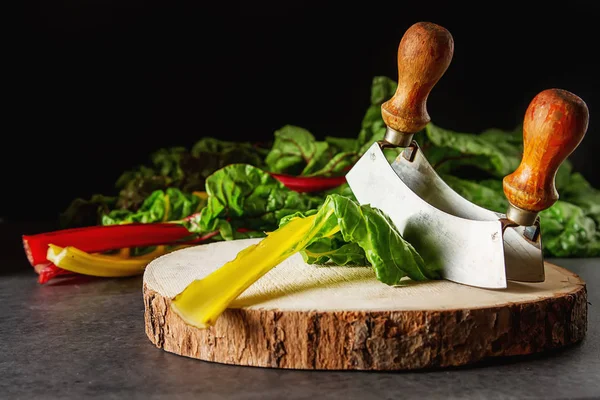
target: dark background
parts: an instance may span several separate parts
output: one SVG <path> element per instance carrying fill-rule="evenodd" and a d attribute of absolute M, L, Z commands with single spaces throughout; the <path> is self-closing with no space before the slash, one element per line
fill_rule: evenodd
<path fill-rule="evenodd" d="M 147 162 L 149 153 L 163 146 L 190 145 L 203 136 L 245 140 L 269 140 L 280 126 L 291 123 L 307 128 L 316 136 L 356 136 L 369 101 L 371 79 L 378 74 L 396 79 L 396 48 L 406 28 L 424 19 L 444 26 L 454 35 L 455 51 L 452 63 L 429 97 L 428 109 L 433 122 L 444 128 L 473 133 L 492 127 L 511 129 L 521 122 L 530 99 L 545 88 L 558 87 L 574 92 L 587 102 L 591 115 L 587 136 L 571 158 L 576 169 L 599 188 L 598 162 L 600 126 L 595 117 L 598 103 L 598 58 L 600 9 L 598 2 L 480 2 L 459 6 L 452 2 L 340 2 L 310 1 L 190 3 L 168 2 L 157 4 L 132 0 L 110 1 L 27 2 L 9 39 L 11 53 L 2 58 L 12 71 L 5 76 L 9 106 L 3 136 L 4 185 L 0 215 L 5 221 L 53 219 L 76 197 L 88 197 L 94 193 L 113 194 L 113 184 L 122 170 Z"/>

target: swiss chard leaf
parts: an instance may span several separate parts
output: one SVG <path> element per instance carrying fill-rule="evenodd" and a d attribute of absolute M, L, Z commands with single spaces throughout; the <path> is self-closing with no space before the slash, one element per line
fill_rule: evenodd
<path fill-rule="evenodd" d="M 102 217 L 102 225 L 111 225 L 136 222 L 139 223 L 150 223 L 179 220 L 199 211 L 205 202 L 203 198 L 193 194 L 185 193 L 175 188 L 168 188 L 165 190 L 156 190 L 151 195 L 146 198 L 139 209 L 135 211 L 120 209 L 113 210 Z"/>
<path fill-rule="evenodd" d="M 342 266 L 364 266 L 369 264 L 364 251 L 356 242 L 349 242 L 344 241 L 343 236 L 339 232 L 333 236 L 322 238 L 313 242 L 302 251 L 301 254 L 305 262 L 309 264 L 315 264 L 319 265 L 332 264 Z"/>
<path fill-rule="evenodd" d="M 540 213 L 541 228 L 542 234 L 542 241 L 545 254 L 554 257 L 591 257 L 600 255 L 600 234 L 593 219 L 587 216 L 582 208 L 570 203 L 559 200 L 550 208 Z"/>
<path fill-rule="evenodd" d="M 346 138 L 326 137 L 324 141 L 319 141 L 307 130 L 294 126 L 288 125 L 275 132 L 275 141 L 273 147 L 266 157 L 265 161 L 270 172 L 301 176 L 341 176 L 347 172 L 360 156 L 359 151 L 360 147 L 356 139 Z"/>
<path fill-rule="evenodd" d="M 590 184 L 580 173 L 573 173 L 569 178 L 568 183 L 564 186 L 564 190 L 561 192 L 561 196 L 567 201 L 576 205 L 582 208 L 586 215 L 593 219 L 598 226 L 600 226 L 600 190 L 593 187 Z"/>
<path fill-rule="evenodd" d="M 117 203 L 117 208 L 133 211 L 137 210 L 148 196 L 156 190 L 164 190 L 169 187 L 177 188 L 186 192 L 203 191 L 206 178 L 215 171 L 231 163 L 248 163 L 260 167 L 264 166 L 263 158 L 267 154 L 267 150 L 260 146 L 245 142 L 225 141 L 209 137 L 197 141 L 189 152 L 185 147 L 175 147 L 160 149 L 150 155 L 150 165 L 142 165 L 135 169 L 123 173 L 117 180 L 115 185 L 119 193 Z"/>
<path fill-rule="evenodd" d="M 359 144 L 357 140 L 358 139 L 350 138 L 334 137 L 328 136 L 324 138 L 328 144 L 333 154 L 342 153 L 357 153 L 359 150 Z"/>
<path fill-rule="evenodd" d="M 270 172 L 277 173 L 284 173 L 292 175 L 300 175 L 311 162 L 315 164 L 314 158 L 323 154 L 328 145 L 325 143 L 318 145 L 314 136 L 306 129 L 291 125 L 286 125 L 274 133 L 275 139 L 273 146 L 265 158 L 265 162 Z"/>
<path fill-rule="evenodd" d="M 314 172 L 306 173 L 307 170 L 303 171 L 303 175 L 310 176 L 338 176 L 343 175 L 349 171 L 349 170 L 358 159 L 358 154 L 354 152 L 341 152 L 336 154 L 320 169 Z"/>
<path fill-rule="evenodd" d="M 300 175 L 305 176 L 314 176 L 320 173 L 332 172 L 326 169 L 321 171 L 327 164 L 331 158 L 332 154 L 328 143 L 323 141 L 314 141 L 314 146 L 315 152 L 311 156 L 303 170 L 301 171 Z"/>
<path fill-rule="evenodd" d="M 381 116 L 381 105 L 393 96 L 397 87 L 397 83 L 393 80 L 384 76 L 377 76 L 372 79 L 371 89 L 370 104 L 362 120 L 361 127 L 358 137 L 359 153 L 362 154 L 367 150 L 370 145 L 376 141 L 383 139 L 386 129 L 385 124 Z"/>
<path fill-rule="evenodd" d="M 438 148 L 436 152 L 431 151 L 427 156 L 428 160 L 439 172 L 451 173 L 459 166 L 468 166 L 482 170 L 496 177 L 503 177 L 514 171 L 520 164 L 522 149 L 511 142 L 512 137 L 502 140 L 497 139 L 502 136 L 496 131 L 487 135 L 478 135 L 466 133 L 460 133 L 438 127 L 430 122 L 425 129 L 425 133 L 429 141 Z M 443 163 L 446 163 L 445 169 L 439 169 Z"/>
<path fill-rule="evenodd" d="M 237 228 L 242 228 L 254 231 L 263 232 L 276 229 L 281 218 L 299 211 L 305 211 L 319 206 L 324 201 L 322 197 L 295 192 L 287 188 L 279 181 L 273 178 L 269 173 L 248 164 L 231 164 L 217 171 L 206 179 L 206 189 L 208 200 L 206 206 L 188 222 L 188 228 L 193 232 L 205 233 L 219 230 L 223 238 L 227 240 L 233 239 Z"/>
<path fill-rule="evenodd" d="M 397 82 L 385 76 L 375 76 L 372 81 L 370 101 L 372 105 L 379 106 L 389 99 L 393 96 L 397 89 Z"/>
<path fill-rule="evenodd" d="M 316 235 L 314 239 L 301 253 L 305 260 L 319 261 L 323 263 L 336 262 L 342 265 L 355 265 L 362 262 L 363 255 L 374 270 L 378 280 L 389 285 L 396 285 L 400 283 L 401 279 L 407 276 L 414 280 L 439 279 L 439 272 L 426 266 L 422 258 L 414 248 L 402 237 L 388 217 L 379 210 L 368 205 L 359 205 L 351 199 L 343 196 L 333 194 L 328 196 L 316 214 L 316 221 L 314 225 L 319 227 L 322 232 L 338 232 L 335 227 L 339 227 L 339 233 L 332 235 L 326 234 Z M 280 226 L 286 225 L 292 218 L 302 217 L 297 214 L 281 221 Z M 344 247 L 351 252 L 345 256 L 341 249 Z M 362 254 L 358 249 L 362 249 Z"/>
<path fill-rule="evenodd" d="M 375 142 L 383 140 L 386 130 L 386 126 L 381 116 L 381 105 L 395 94 L 397 83 L 393 80 L 384 76 L 377 76 L 373 78 L 371 89 L 371 102 L 363 118 L 361 125 L 361 129 L 358 136 L 358 158 L 364 154 Z M 382 151 L 390 163 L 398 156 L 402 150 L 401 148 L 387 148 Z"/>
<path fill-rule="evenodd" d="M 360 133 L 356 139 L 350 138 L 340 138 L 327 136 L 324 141 L 317 141 L 313 135 L 305 129 L 295 126 L 287 125 L 275 132 L 275 142 L 265 161 L 270 172 L 307 176 L 337 176 L 345 174 L 357 160 L 375 141 L 382 140 L 386 130 L 380 111 L 381 104 L 392 96 L 397 86 L 396 82 L 383 76 L 373 78 L 371 90 L 371 103 L 363 119 Z M 391 162 L 398 154 L 401 149 L 387 149 L 383 151 Z"/>

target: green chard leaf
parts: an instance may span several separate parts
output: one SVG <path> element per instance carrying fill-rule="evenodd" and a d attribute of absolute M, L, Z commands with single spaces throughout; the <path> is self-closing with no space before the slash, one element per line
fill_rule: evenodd
<path fill-rule="evenodd" d="M 550 208 L 540 213 L 542 241 L 545 255 L 555 257 L 591 257 L 600 256 L 600 231 L 598 231 L 597 226 L 593 219 L 587 216 L 582 208 L 570 203 L 559 200 Z"/>
<path fill-rule="evenodd" d="M 187 222 L 188 229 L 193 232 L 206 233 L 219 230 L 223 239 L 228 240 L 234 239 L 238 228 L 259 232 L 263 232 L 276 229 L 281 218 L 299 211 L 305 211 L 319 206 L 324 201 L 322 197 L 295 192 L 287 188 L 268 173 L 256 167 L 246 164 L 231 164 L 217 171 L 206 179 L 206 191 L 208 195 L 208 201 L 205 208 Z"/>
<path fill-rule="evenodd" d="M 198 211 L 203 205 L 205 200 L 195 195 L 182 192 L 178 189 L 174 188 L 167 188 L 165 191 L 161 190 L 154 191 L 151 195 L 146 198 L 139 209 L 135 211 L 116 209 L 103 216 L 102 221 L 102 225 L 111 225 L 136 222 L 139 223 L 149 223 L 180 220 Z"/>
<path fill-rule="evenodd" d="M 296 126 L 287 125 L 275 132 L 275 141 L 271 150 L 267 155 L 265 161 L 270 172 L 301 176 L 341 176 L 347 172 L 360 156 L 358 152 L 359 146 L 356 139 L 346 138 L 326 137 L 324 141 L 318 141 L 311 133 L 304 129 Z"/>
<path fill-rule="evenodd" d="M 160 175 L 151 168 L 145 166 L 141 166 L 136 170 L 126 171 L 118 178 L 115 186 L 119 191 L 116 202 L 117 209 L 131 210 L 135 210 L 139 208 L 147 196 L 156 190 L 161 190 L 173 185 L 173 180 L 169 177 Z"/>
<path fill-rule="evenodd" d="M 580 173 L 573 173 L 569 178 L 568 183 L 564 186 L 564 190 L 558 192 L 564 200 L 574 204 L 582 208 L 585 214 L 594 220 L 598 227 L 600 227 L 600 190 L 593 187 L 591 185 Z"/>
<path fill-rule="evenodd" d="M 310 165 L 316 165 L 316 158 L 323 155 L 328 148 L 328 144 L 324 142 L 318 145 L 314 136 L 308 130 L 292 125 L 286 125 L 274 133 L 275 139 L 272 149 L 266 156 L 265 161 L 270 172 L 277 173 L 283 173 L 293 175 L 299 175 Z"/>
<path fill-rule="evenodd" d="M 399 285 L 402 278 L 407 277 L 419 281 L 440 278 L 439 272 L 426 266 L 422 258 L 414 248 L 402 237 L 388 217 L 379 210 L 368 205 L 359 205 L 351 199 L 340 195 L 332 194 L 327 196 L 324 202 L 316 213 L 316 220 L 314 225 L 319 227 L 323 234 L 317 234 L 311 243 L 300 252 L 305 261 L 320 264 L 353 265 L 364 265 L 366 260 L 373 267 L 378 280 L 389 285 Z M 301 218 L 302 214 L 297 213 L 280 221 L 280 226 L 284 225 L 294 218 Z M 339 232 L 329 236 L 327 232 L 335 231 L 335 226 L 339 227 Z M 315 213 L 311 210 L 310 215 Z"/>
<path fill-rule="evenodd" d="M 360 147 L 357 139 L 351 138 L 347 138 L 326 136 L 324 141 L 328 143 L 329 147 L 334 154 L 341 153 L 357 153 Z"/>
<path fill-rule="evenodd" d="M 321 169 L 314 172 L 308 173 L 305 171 L 303 171 L 302 175 L 309 176 L 338 176 L 345 175 L 355 163 L 359 157 L 357 153 L 351 152 L 342 152 L 334 155 Z"/>
<path fill-rule="evenodd" d="M 361 125 L 361 129 L 358 136 L 358 143 L 359 147 L 358 154 L 358 158 L 364 154 L 375 142 L 383 140 L 386 130 L 386 126 L 381 116 L 381 105 L 393 96 L 397 87 L 397 83 L 393 80 L 384 76 L 377 76 L 373 78 L 371 89 L 371 103 L 364 116 Z M 390 163 L 398 156 L 402 150 L 401 148 L 387 148 L 383 150 L 384 154 Z"/>
<path fill-rule="evenodd" d="M 333 236 L 319 239 L 310 244 L 307 248 L 300 252 L 306 263 L 320 265 L 332 264 L 340 266 L 364 266 L 369 264 L 364 251 L 357 242 L 353 242 L 349 243 L 344 240 L 342 234 L 339 232 Z"/>
<path fill-rule="evenodd" d="M 247 163 L 260 167 L 264 166 L 263 160 L 268 150 L 260 146 L 245 142 L 225 141 L 209 137 L 197 141 L 189 152 L 185 147 L 175 147 L 160 149 L 150 155 L 150 166 L 143 165 L 129 171 L 124 172 L 117 180 L 115 186 L 119 193 L 116 208 L 132 211 L 137 210 L 148 196 L 156 190 L 164 190 L 170 187 L 176 188 L 186 192 L 203 191 L 206 177 L 224 166 L 235 162 L 242 163 Z"/>
<path fill-rule="evenodd" d="M 372 79 L 371 94 L 370 101 L 372 105 L 380 106 L 382 104 L 393 96 L 397 89 L 397 82 L 390 78 L 383 76 L 377 76 Z"/>
<path fill-rule="evenodd" d="M 319 171 L 327 165 L 332 156 L 331 150 L 327 142 L 319 141 L 314 141 L 314 152 L 307 161 L 308 161 L 306 165 L 302 171 L 301 171 L 300 175 L 305 176 L 312 176 L 316 175 Z"/>
<path fill-rule="evenodd" d="M 358 145 L 361 146 L 360 154 L 363 154 L 372 143 L 383 138 L 386 128 L 381 115 L 381 105 L 393 96 L 397 87 L 397 83 L 393 80 L 384 76 L 377 76 L 373 78 L 371 85 L 371 91 L 370 104 L 363 118 L 361 125 L 361 130 L 358 137 Z"/>
<path fill-rule="evenodd" d="M 426 153 L 428 160 L 439 173 L 453 174 L 457 167 L 466 166 L 482 170 L 493 176 L 502 178 L 515 170 L 520 163 L 522 151 L 520 147 L 511 143 L 512 137 L 508 132 L 505 140 L 498 140 L 501 135 L 498 131 L 484 135 L 479 135 L 467 133 L 460 133 L 438 127 L 430 122 L 425 129 L 425 134 L 430 143 L 434 145 L 434 150 L 430 147 Z M 440 167 L 445 164 L 445 169 Z"/>

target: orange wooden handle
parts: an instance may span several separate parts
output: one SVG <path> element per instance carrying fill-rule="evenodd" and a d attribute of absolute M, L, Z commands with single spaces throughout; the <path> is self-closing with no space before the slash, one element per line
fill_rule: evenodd
<path fill-rule="evenodd" d="M 558 200 L 559 196 L 555 186 L 555 175 L 562 162 L 572 153 L 582 140 L 587 130 L 589 115 L 586 103 L 580 98 L 574 94 L 562 89 L 549 89 L 541 92 L 534 97 L 526 111 L 523 126 L 523 137 L 524 151 L 520 165 L 514 172 L 503 179 L 503 188 L 508 201 L 514 206 L 522 210 L 532 212 L 539 212 L 550 207 Z"/>
<path fill-rule="evenodd" d="M 387 126 L 399 132 L 410 133 L 416 133 L 425 127 L 430 121 L 426 106 L 428 96 L 433 87 L 447 70 L 453 56 L 454 46 L 453 38 L 449 31 L 439 25 L 429 22 L 418 22 L 411 26 L 405 33 L 400 42 L 398 49 L 398 87 L 393 97 L 382 105 L 382 117 Z"/>

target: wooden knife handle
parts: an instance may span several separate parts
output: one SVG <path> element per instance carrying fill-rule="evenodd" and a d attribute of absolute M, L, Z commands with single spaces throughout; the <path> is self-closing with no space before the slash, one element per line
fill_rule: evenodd
<path fill-rule="evenodd" d="M 549 89 L 541 92 L 534 97 L 526 110 L 523 126 L 523 137 L 524 151 L 520 165 L 514 172 L 503 179 L 503 190 L 511 206 L 507 214 L 508 218 L 521 225 L 531 225 L 534 221 L 537 213 L 550 207 L 558 200 L 559 196 L 555 186 L 555 176 L 560 165 L 576 148 L 582 140 L 587 130 L 588 125 L 589 113 L 586 103 L 579 97 L 572 93 L 561 89 Z"/>
<path fill-rule="evenodd" d="M 398 132 L 412 135 L 425 127 L 431 121 L 425 105 L 430 92 L 434 86 L 446 71 L 453 57 L 454 41 L 450 32 L 441 26 L 430 22 L 418 22 L 411 26 L 405 33 L 400 42 L 397 55 L 398 67 L 398 85 L 394 96 L 381 106 L 383 120 L 388 127 Z"/>

